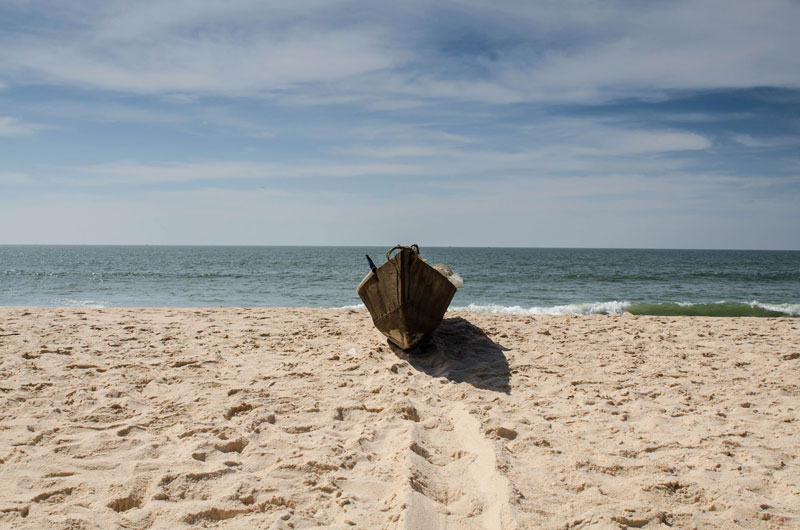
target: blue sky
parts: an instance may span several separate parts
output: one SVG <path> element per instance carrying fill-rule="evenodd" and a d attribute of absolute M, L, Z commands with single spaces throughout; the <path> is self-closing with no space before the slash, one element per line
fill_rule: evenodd
<path fill-rule="evenodd" d="M 0 5 L 0 243 L 221 244 L 434 245 L 800 249 L 800 4 L 796 1 L 494 2 L 254 1 L 52 1 L 4 0 Z"/>

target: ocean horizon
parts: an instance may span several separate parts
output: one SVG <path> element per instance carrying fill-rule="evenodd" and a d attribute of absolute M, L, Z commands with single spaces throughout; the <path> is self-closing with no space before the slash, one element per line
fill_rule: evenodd
<path fill-rule="evenodd" d="M 800 316 L 800 250 L 783 250 L 495 247 L 421 247 L 421 255 L 430 263 L 445 263 L 465 279 L 450 308 L 490 313 L 574 315 L 630 312 L 635 314 L 719 316 Z M 105 245 L 0 245 L 0 305 L 19 306 L 149 307 L 207 307 L 211 306 L 357 308 L 363 307 L 354 289 L 369 270 L 365 253 L 380 265 L 389 246 Z"/>

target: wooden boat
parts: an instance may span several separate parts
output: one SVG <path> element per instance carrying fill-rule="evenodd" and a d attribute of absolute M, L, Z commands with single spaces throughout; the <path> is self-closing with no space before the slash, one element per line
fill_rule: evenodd
<path fill-rule="evenodd" d="M 416 244 L 410 247 L 397 245 L 386 253 L 387 263 L 376 268 L 367 255 L 372 270 L 358 286 L 357 291 L 369 312 L 377 329 L 393 343 L 403 349 L 410 349 L 435 330 L 441 321 L 456 291 L 456 287 L 448 278 L 421 259 Z M 397 250 L 400 251 L 392 257 L 391 253 Z"/>

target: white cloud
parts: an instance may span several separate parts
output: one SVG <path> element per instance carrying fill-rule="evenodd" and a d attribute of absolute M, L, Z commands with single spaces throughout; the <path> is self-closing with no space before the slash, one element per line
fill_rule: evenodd
<path fill-rule="evenodd" d="M 113 47 L 108 50 L 88 50 L 81 47 L 32 47 L 22 51 L 16 61 L 34 66 L 46 80 L 82 86 L 130 92 L 159 92 L 164 91 L 245 93 L 265 89 L 278 90 L 296 83 L 323 82 L 386 66 L 390 59 L 381 52 L 365 32 L 338 31 L 316 36 L 293 35 L 276 42 L 238 43 L 212 40 L 185 42 L 180 39 L 130 46 Z"/>
<path fill-rule="evenodd" d="M 430 131 L 420 127 L 388 126 L 365 126 L 352 132 L 353 138 L 342 137 L 340 145 L 310 159 L 303 158 L 272 162 L 253 160 L 191 160 L 154 162 L 124 161 L 61 169 L 71 182 L 82 185 L 142 184 L 267 179 L 297 179 L 312 178 L 343 179 L 364 177 L 395 178 L 427 176 L 429 186 L 438 186 L 437 179 L 454 177 L 481 178 L 516 175 L 537 180 L 566 172 L 590 173 L 596 175 L 608 173 L 657 174 L 681 169 L 687 163 L 679 156 L 681 152 L 708 149 L 712 143 L 705 137 L 694 133 L 630 128 L 587 120 L 542 120 L 526 130 L 526 134 L 515 141 L 515 147 L 502 150 L 489 147 L 473 138 Z"/>
<path fill-rule="evenodd" d="M 36 125 L 21 122 L 14 117 L 4 116 L 0 116 L 0 136 L 11 137 L 29 136 L 35 133 L 40 127 Z"/>
<path fill-rule="evenodd" d="M 0 185 L 23 184 L 32 182 L 32 178 L 28 175 L 24 173 L 18 172 L 0 171 Z"/>
<path fill-rule="evenodd" d="M 630 97 L 655 99 L 663 97 L 666 91 L 765 86 L 800 88 L 800 57 L 793 51 L 800 43 L 796 28 L 800 23 L 800 5 L 789 0 L 774 0 L 756 4 L 726 0 L 713 0 L 704 3 L 682 2 L 635 4 L 624 2 L 609 2 L 593 6 L 582 3 L 559 2 L 558 8 L 549 8 L 538 3 L 515 3 L 506 6 L 505 26 L 515 26 L 518 32 L 509 37 L 497 29 L 496 39 L 517 39 L 519 43 L 492 50 L 493 59 L 474 57 L 465 61 L 449 58 L 427 59 L 419 49 L 414 69 L 375 73 L 366 85 L 383 93 L 424 98 L 477 101 L 490 103 L 541 102 L 591 102 Z M 350 93 L 358 93 L 358 86 L 346 85 Z M 518 31 L 521 24 L 527 31 Z M 713 31 L 708 28 L 713 19 Z"/>
<path fill-rule="evenodd" d="M 158 127 L 173 127 L 188 134 L 210 136 L 235 136 L 239 138 L 266 138 L 274 136 L 276 128 L 253 116 L 236 116 L 223 105 L 219 106 L 208 104 L 185 107 L 181 105 L 174 105 L 167 108 L 163 105 L 154 107 L 124 100 L 114 101 L 101 101 L 79 98 L 72 99 L 58 98 L 39 104 L 37 110 L 46 115 L 50 121 L 67 120 L 68 124 L 63 128 L 68 129 L 77 123 L 88 122 L 103 124 L 139 124 Z M 35 130 L 45 128 L 40 125 L 30 126 Z"/>
<path fill-rule="evenodd" d="M 800 45 L 796 29 L 800 24 L 800 6 L 791 0 L 678 2 L 634 4 L 622 2 L 552 4 L 508 2 L 491 9 L 480 3 L 460 2 L 449 7 L 461 11 L 464 20 L 489 20 L 483 31 L 496 40 L 513 41 L 484 57 L 453 58 L 430 48 L 440 29 L 424 17 L 439 5 L 419 1 L 409 8 L 358 2 L 265 3 L 252 0 L 225 3 L 182 0 L 178 2 L 120 3 L 55 10 L 69 21 L 58 30 L 8 34 L 0 39 L 0 68 L 21 79 L 137 93 L 228 94 L 269 93 L 297 104 L 309 104 L 363 101 L 384 109 L 394 101 L 409 109 L 421 100 L 442 99 L 503 103 L 523 101 L 584 101 L 629 96 L 651 96 L 662 90 L 761 86 L 800 87 L 800 56 L 793 51 Z"/>
<path fill-rule="evenodd" d="M 391 120 L 359 125 L 348 130 L 351 135 L 361 141 L 366 141 L 378 139 L 394 144 L 409 144 L 415 142 L 423 143 L 427 145 L 446 145 L 450 146 L 475 144 L 479 139 L 478 135 L 459 134 L 438 128 L 434 128 L 425 123 L 399 123 Z"/>
<path fill-rule="evenodd" d="M 797 248 L 797 235 L 785 229 L 786 222 L 799 221 L 796 191 L 779 201 L 759 200 L 747 186 L 765 185 L 762 181 L 715 175 L 687 174 L 652 176 L 630 174 L 538 180 L 514 179 L 465 183 L 445 201 L 422 190 L 410 190 L 411 196 L 371 195 L 365 201 L 365 191 L 309 193 L 271 189 L 232 190 L 213 186 L 196 189 L 137 192 L 121 195 L 78 192 L 54 193 L 10 199 L 0 195 L 0 240 L 4 242 L 154 244 L 382 244 L 405 240 L 427 245 L 622 246 L 660 246 L 714 248 Z M 403 224 L 386 212 L 403 212 Z M 13 221 L 21 217 L 29 219 L 22 227 Z"/>
<path fill-rule="evenodd" d="M 778 148 L 796 145 L 800 145 L 800 136 L 784 136 L 763 138 L 759 138 L 746 134 L 733 135 L 734 141 L 751 148 Z"/>
<path fill-rule="evenodd" d="M 676 151 L 708 149 L 712 144 L 707 138 L 699 134 L 683 132 L 637 131 L 609 131 L 608 135 L 598 130 L 584 137 L 591 147 L 581 147 L 580 143 L 570 148 L 580 153 L 599 155 L 627 155 Z"/>
<path fill-rule="evenodd" d="M 648 113 L 646 117 L 650 119 L 655 119 L 665 121 L 688 123 L 709 123 L 722 122 L 732 120 L 745 120 L 757 118 L 758 114 L 751 112 L 730 112 L 720 113 L 698 112 L 686 112 L 684 113 Z"/>
<path fill-rule="evenodd" d="M 284 9 L 273 7 L 268 11 L 256 1 L 223 4 L 208 2 L 146 3 L 140 6 L 109 8 L 87 16 L 79 22 L 87 29 L 81 31 L 41 32 L 10 35 L 0 41 L 0 66 L 29 80 L 138 93 L 159 93 L 166 92 L 239 94 L 267 90 L 283 90 L 296 84 L 323 83 L 393 66 L 396 62 L 395 53 L 381 42 L 379 29 L 365 25 L 331 26 L 315 22 L 299 13 L 280 14 Z"/>
<path fill-rule="evenodd" d="M 244 161 L 211 161 L 209 162 L 180 162 L 153 164 L 147 163 L 114 163 L 93 165 L 83 168 L 75 168 L 74 172 L 77 176 L 71 181 L 81 184 L 166 183 L 214 180 L 221 181 L 284 178 L 302 178 L 306 177 L 339 178 L 388 175 L 417 174 L 423 171 L 423 167 L 410 164 L 327 162 L 318 161 L 309 163 L 281 164 Z"/>
<path fill-rule="evenodd" d="M 699 89 L 725 87 L 779 86 L 800 87 L 800 57 L 793 50 L 800 42 L 796 29 L 800 21 L 800 5 L 788 0 L 778 0 L 755 3 L 716 0 L 701 3 L 688 2 L 650 3 L 643 7 L 626 3 L 609 3 L 607 8 L 569 11 L 566 7 L 560 14 L 563 18 L 556 27 L 574 31 L 578 41 L 574 46 L 557 46 L 547 49 L 540 59 L 525 61 L 524 57 L 512 56 L 500 62 L 501 78 L 506 86 L 513 87 L 532 99 L 578 100 L 639 94 L 666 89 Z M 525 11 L 535 20 L 537 6 Z M 592 13 L 593 19 L 586 17 L 586 11 Z M 587 40 L 583 35 L 595 35 Z"/>
<path fill-rule="evenodd" d="M 596 165 L 596 157 L 634 157 L 638 155 L 705 150 L 713 145 L 707 136 L 685 131 L 635 128 L 621 121 L 605 120 L 541 118 L 524 127 L 524 134 L 515 138 L 514 145 L 523 144 L 522 148 L 502 150 L 482 148 L 478 139 L 464 136 L 427 134 L 424 129 L 405 127 L 365 127 L 363 131 L 357 131 L 358 136 L 368 138 L 380 138 L 380 141 L 366 145 L 359 143 L 338 152 L 360 158 L 403 159 L 424 159 L 426 164 L 436 164 L 436 158 L 450 165 L 456 162 L 459 166 L 470 167 L 515 167 L 521 162 L 547 165 L 548 161 L 570 159 L 574 162 L 580 157 L 592 157 L 591 164 Z"/>

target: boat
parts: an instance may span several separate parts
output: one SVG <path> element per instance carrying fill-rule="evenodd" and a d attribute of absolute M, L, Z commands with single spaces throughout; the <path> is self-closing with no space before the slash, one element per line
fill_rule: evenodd
<path fill-rule="evenodd" d="M 390 342 L 405 350 L 411 349 L 432 333 L 440 323 L 457 289 L 456 285 L 460 280 L 448 267 L 438 265 L 434 268 L 426 263 L 419 255 L 419 247 L 415 245 L 407 246 L 397 245 L 386 252 L 386 263 L 377 268 L 367 255 L 371 270 L 358 286 L 357 292 L 370 314 L 376 328 L 388 338 Z M 455 275 L 457 280 L 451 280 Z"/>

